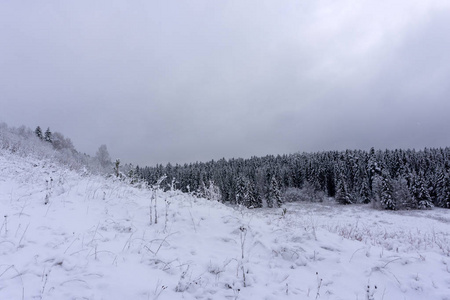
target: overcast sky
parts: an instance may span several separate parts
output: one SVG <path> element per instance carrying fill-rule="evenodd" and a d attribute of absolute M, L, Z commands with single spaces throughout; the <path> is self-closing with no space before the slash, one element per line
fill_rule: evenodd
<path fill-rule="evenodd" d="M 118 1 L 56 0 L 30 1 L 0 1 L 0 120 L 11 126 L 48 127 L 71 138 L 77 150 L 93 155 L 101 144 L 106 144 L 112 158 L 141 165 L 194 162 L 214 159 L 343 149 L 450 147 L 450 1 L 446 0 L 296 0 L 268 1 L 260 0 Z"/>

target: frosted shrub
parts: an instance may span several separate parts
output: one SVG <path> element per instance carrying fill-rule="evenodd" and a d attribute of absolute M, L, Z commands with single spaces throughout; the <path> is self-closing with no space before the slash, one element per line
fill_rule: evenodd
<path fill-rule="evenodd" d="M 209 183 L 209 187 L 206 187 L 204 184 L 204 189 L 203 194 L 204 192 L 204 197 L 209 200 L 216 201 L 220 201 L 222 197 L 219 187 L 213 182 L 215 181 L 210 180 Z"/>

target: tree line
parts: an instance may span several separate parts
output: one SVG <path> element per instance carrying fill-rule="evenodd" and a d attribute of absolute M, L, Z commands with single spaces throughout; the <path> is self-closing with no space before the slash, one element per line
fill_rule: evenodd
<path fill-rule="evenodd" d="M 71 140 L 58 132 L 51 132 L 49 127 L 44 134 L 39 126 L 33 131 L 26 127 L 10 128 L 4 123 L 0 123 L 0 148 L 23 155 L 33 153 L 38 156 L 56 159 L 72 168 L 89 170 L 90 172 L 114 175 L 123 179 L 128 178 L 129 182 L 143 181 L 152 186 L 162 177 L 166 178 L 162 187 L 166 189 L 176 189 L 223 202 L 252 208 L 267 207 L 280 207 L 284 201 L 322 201 L 333 197 L 339 204 L 371 203 L 374 207 L 393 210 L 402 209 L 427 209 L 434 207 L 450 208 L 450 147 L 419 150 L 376 150 L 372 148 L 368 151 L 360 150 L 332 151 L 313 153 L 298 153 L 287 155 L 256 157 L 245 159 L 221 159 L 217 161 L 199 162 L 181 165 L 158 165 L 151 167 L 134 167 L 130 164 L 121 165 L 118 158 L 113 164 L 105 144 L 101 145 L 94 157 L 77 152 Z"/>
<path fill-rule="evenodd" d="M 450 148 L 442 148 L 417 150 L 377 150 L 373 148 L 368 151 L 359 150 L 331 151 L 312 153 L 298 153 L 287 155 L 256 157 L 245 159 L 221 159 L 217 161 L 199 162 L 181 165 L 157 165 L 153 167 L 135 167 L 133 174 L 152 185 L 165 174 L 167 183 L 166 188 L 175 188 L 185 192 L 191 192 L 204 197 L 211 197 L 211 191 L 215 191 L 214 196 L 224 203 L 243 205 L 250 208 L 267 207 L 280 207 L 283 201 L 321 201 L 332 196 L 339 204 L 370 203 L 375 207 L 389 210 L 406 209 L 427 209 L 434 206 L 450 208 Z"/>

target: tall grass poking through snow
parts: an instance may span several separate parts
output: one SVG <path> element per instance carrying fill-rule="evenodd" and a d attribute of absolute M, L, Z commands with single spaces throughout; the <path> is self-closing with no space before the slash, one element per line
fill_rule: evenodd
<path fill-rule="evenodd" d="M 425 299 L 444 299 L 448 293 L 448 281 L 450 259 L 448 255 L 449 218 L 439 210 L 398 214 L 368 210 L 360 206 L 344 207 L 321 203 L 292 203 L 283 208 L 254 210 L 225 206 L 218 202 L 198 198 L 172 190 L 165 192 L 133 187 L 119 180 L 81 174 L 68 170 L 49 161 L 18 157 L 0 152 L 0 210 L 2 218 L 0 228 L 0 299 L 276 299 Z M 50 201 L 45 206 L 45 196 L 49 191 L 46 180 L 53 178 Z"/>

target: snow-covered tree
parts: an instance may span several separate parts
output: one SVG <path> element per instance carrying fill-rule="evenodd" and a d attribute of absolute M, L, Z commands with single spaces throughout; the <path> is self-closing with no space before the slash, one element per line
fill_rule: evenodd
<path fill-rule="evenodd" d="M 252 182 L 250 182 L 250 208 L 258 208 L 262 207 L 262 199 L 260 195 L 257 190 L 256 185 Z"/>
<path fill-rule="evenodd" d="M 423 177 L 422 173 L 421 175 L 416 176 L 413 185 L 413 192 L 412 192 L 415 204 L 418 209 L 428 209 L 432 208 L 432 201 L 428 190 L 426 187 Z"/>
<path fill-rule="evenodd" d="M 42 130 L 41 130 L 40 126 L 37 126 L 35 130 L 35 133 L 38 138 L 42 140 L 43 138 Z"/>
<path fill-rule="evenodd" d="M 408 186 L 408 182 L 405 178 L 401 177 L 397 179 L 392 181 L 392 188 L 395 201 L 396 205 L 396 209 L 412 209 L 416 207 L 414 203 L 413 204 L 413 199 L 410 190 Z"/>
<path fill-rule="evenodd" d="M 214 181 L 209 181 L 208 187 L 205 186 L 205 189 L 203 193 L 205 198 L 214 201 L 220 201 L 222 197 L 221 194 L 219 187 L 216 185 L 215 185 Z"/>
<path fill-rule="evenodd" d="M 47 128 L 47 129 L 44 136 L 44 140 L 47 142 L 51 143 L 53 142 L 52 135 L 52 131 L 51 133 L 50 128 Z"/>
<path fill-rule="evenodd" d="M 340 204 L 351 204 L 353 203 L 352 198 L 348 190 L 346 181 L 342 173 L 341 173 L 338 178 L 336 185 L 336 193 L 335 197 L 336 201 Z"/>
<path fill-rule="evenodd" d="M 373 191 L 373 185 L 372 187 L 373 181 L 375 176 L 381 174 L 381 168 L 376 157 L 376 154 L 374 148 L 372 147 L 368 155 L 369 157 L 367 164 L 367 170 L 369 178 L 369 189 Z"/>
<path fill-rule="evenodd" d="M 382 178 L 381 179 L 381 193 L 380 202 L 381 206 L 385 209 L 391 210 L 395 210 L 396 208 L 396 204 L 393 195 L 392 186 L 390 182 L 389 176 L 387 174 L 383 174 Z"/>
<path fill-rule="evenodd" d="M 444 170 L 441 170 L 438 175 L 437 181 L 436 185 L 437 185 L 436 189 L 437 195 L 436 194 L 435 204 L 436 206 L 441 207 L 450 208 L 450 174 L 445 172 Z"/>
<path fill-rule="evenodd" d="M 116 159 L 114 169 L 114 173 L 117 178 L 120 176 L 120 159 Z"/>
<path fill-rule="evenodd" d="M 111 160 L 109 153 L 106 146 L 104 144 L 100 146 L 97 152 L 95 157 L 99 163 L 101 167 L 105 169 L 106 168 L 110 167 L 112 163 Z"/>
<path fill-rule="evenodd" d="M 268 192 L 267 201 L 267 207 L 272 208 L 275 204 L 277 207 L 281 207 L 282 203 L 281 192 L 278 181 L 277 180 L 275 176 L 272 176 Z"/>
<path fill-rule="evenodd" d="M 360 202 L 366 204 L 370 203 L 371 199 L 370 191 L 368 182 L 365 180 L 363 180 L 361 186 L 361 188 L 359 192 L 360 198 Z"/>
<path fill-rule="evenodd" d="M 448 173 L 445 177 L 444 181 L 444 185 L 442 190 L 442 194 L 440 198 L 440 207 L 449 208 L 450 208 L 450 176 Z"/>
<path fill-rule="evenodd" d="M 424 187 L 435 205 L 442 207 L 446 205 L 444 189 L 444 183 L 442 173 L 447 175 L 450 171 L 450 148 L 438 149 L 427 149 L 423 151 L 407 150 L 394 150 L 376 151 L 372 148 L 369 152 L 360 150 L 334 151 L 315 153 L 297 153 L 290 155 L 255 157 L 248 159 L 235 159 L 212 161 L 204 163 L 186 164 L 182 166 L 165 166 L 147 167 L 140 170 L 141 176 L 151 184 L 160 176 L 165 173 L 171 178 L 176 177 L 181 191 L 204 189 L 201 183 L 213 180 L 220 189 L 222 197 L 222 201 L 236 204 L 236 196 L 247 194 L 249 198 L 245 200 L 237 200 L 242 204 L 249 202 L 249 207 L 256 207 L 251 200 L 263 198 L 267 200 L 267 206 L 276 206 L 269 193 L 272 177 L 277 178 L 279 190 L 287 191 L 291 188 L 302 189 L 302 193 L 296 192 L 303 201 L 319 201 L 325 197 L 334 197 L 342 203 L 367 203 L 370 199 L 376 208 L 383 208 L 385 204 L 390 203 L 385 181 L 383 193 L 383 177 L 387 178 L 391 186 L 392 198 L 396 209 L 418 207 L 413 200 L 413 180 L 410 174 L 421 174 L 425 183 Z M 238 179 L 240 175 L 245 181 L 246 190 L 253 191 L 252 185 L 256 185 L 254 192 L 242 193 L 239 189 Z"/>
<path fill-rule="evenodd" d="M 241 205 L 248 207 L 250 206 L 250 192 L 248 182 L 248 180 L 242 176 L 238 176 L 236 186 L 236 204 Z"/>
<path fill-rule="evenodd" d="M 76 152 L 75 148 L 72 142 L 69 138 L 64 137 L 64 135 L 58 132 L 53 132 L 52 135 L 52 143 L 53 147 L 57 150 L 67 149 L 71 151 L 72 152 Z"/>

